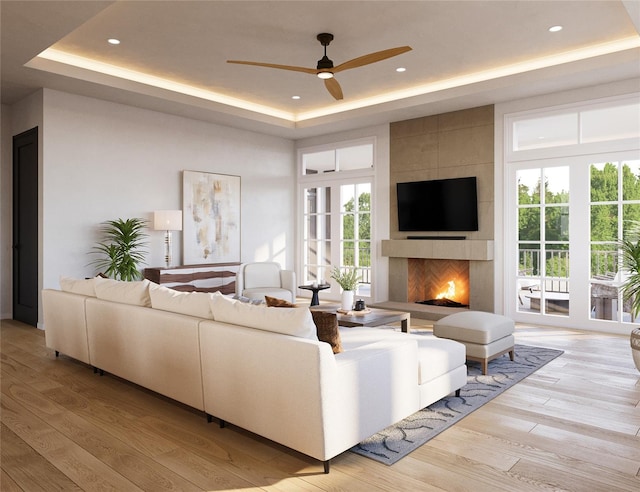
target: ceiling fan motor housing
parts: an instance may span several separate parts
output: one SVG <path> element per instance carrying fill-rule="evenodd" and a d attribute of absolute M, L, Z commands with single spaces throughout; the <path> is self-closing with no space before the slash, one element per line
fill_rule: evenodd
<path fill-rule="evenodd" d="M 333 34 L 327 33 L 321 33 L 317 35 L 317 40 L 321 43 L 324 48 L 324 55 L 317 63 L 317 70 L 325 70 L 334 68 L 333 61 L 327 57 L 326 52 L 326 48 L 334 38 Z"/>
<path fill-rule="evenodd" d="M 334 66 L 332 59 L 331 61 L 325 54 L 322 59 L 318 60 L 317 65 L 317 69 L 320 70 L 332 69 Z"/>

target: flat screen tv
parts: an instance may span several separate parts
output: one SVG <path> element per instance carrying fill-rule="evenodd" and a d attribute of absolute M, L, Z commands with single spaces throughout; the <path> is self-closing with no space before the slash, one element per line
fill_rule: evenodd
<path fill-rule="evenodd" d="M 478 231 L 477 190 L 476 177 L 459 178 L 413 182 L 397 183 L 398 213 L 399 231 Z"/>

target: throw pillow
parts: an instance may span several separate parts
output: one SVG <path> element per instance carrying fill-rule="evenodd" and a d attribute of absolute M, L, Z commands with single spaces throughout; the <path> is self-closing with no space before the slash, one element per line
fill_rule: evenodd
<path fill-rule="evenodd" d="M 313 310 L 311 310 L 313 320 L 316 326 L 317 336 L 319 340 L 330 344 L 334 354 L 342 352 L 341 340 L 337 318 L 335 313 Z"/>
<path fill-rule="evenodd" d="M 210 294 L 203 292 L 184 292 L 178 291 L 162 286 L 156 284 L 152 284 L 149 289 L 152 308 L 207 319 L 213 319 L 210 307 Z"/>
<path fill-rule="evenodd" d="M 264 304 L 265 301 L 260 300 L 258 299 L 254 299 L 244 296 L 237 294 L 236 293 L 233 297 L 234 300 L 237 300 L 241 302 L 248 303 L 256 305 Z"/>
<path fill-rule="evenodd" d="M 264 305 L 255 305 L 238 301 L 217 292 L 211 295 L 211 310 L 215 321 L 227 323 L 305 338 L 317 340 L 316 331 L 310 311 L 306 308 L 284 309 L 274 309 Z"/>
<path fill-rule="evenodd" d="M 60 285 L 62 291 L 77 294 L 79 294 L 87 296 L 96 297 L 95 284 L 95 278 L 85 279 L 78 279 L 67 277 L 60 277 L 59 281 Z"/>
<path fill-rule="evenodd" d="M 272 307 L 280 307 L 293 308 L 297 307 L 296 305 L 289 302 L 285 300 L 273 297 L 267 296 L 265 294 L 265 299 L 267 306 Z"/>
<path fill-rule="evenodd" d="M 151 302 L 149 294 L 149 287 L 151 283 L 149 280 L 135 281 L 120 281 L 109 279 L 95 278 L 95 287 L 96 295 L 99 299 L 128 304 L 151 307 Z"/>

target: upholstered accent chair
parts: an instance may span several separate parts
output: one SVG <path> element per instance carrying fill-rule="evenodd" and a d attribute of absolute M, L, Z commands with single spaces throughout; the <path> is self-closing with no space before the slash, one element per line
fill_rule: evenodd
<path fill-rule="evenodd" d="M 296 297 L 296 281 L 295 272 L 288 270 L 283 270 L 279 264 L 275 262 L 255 262 L 253 263 L 245 263 L 241 265 L 236 276 L 236 294 L 252 299 L 265 301 L 265 295 L 285 300 L 294 304 Z"/>

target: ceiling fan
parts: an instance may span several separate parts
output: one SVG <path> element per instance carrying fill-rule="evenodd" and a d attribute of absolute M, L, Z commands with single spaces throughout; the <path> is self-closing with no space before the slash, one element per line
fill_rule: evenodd
<path fill-rule="evenodd" d="M 316 69 L 303 67 L 247 61 L 229 60 L 226 62 L 230 63 L 259 66 L 301 72 L 315 75 L 324 80 L 325 86 L 330 94 L 337 100 L 343 99 L 343 95 L 341 87 L 334 77 L 335 74 L 342 71 L 363 66 L 396 56 L 411 50 L 411 47 L 405 46 L 383 50 L 358 57 L 338 65 L 334 67 L 333 61 L 326 56 L 327 47 L 334 38 L 333 34 L 327 33 L 321 33 L 316 36 L 318 40 L 324 48 L 324 56 L 318 61 Z"/>

